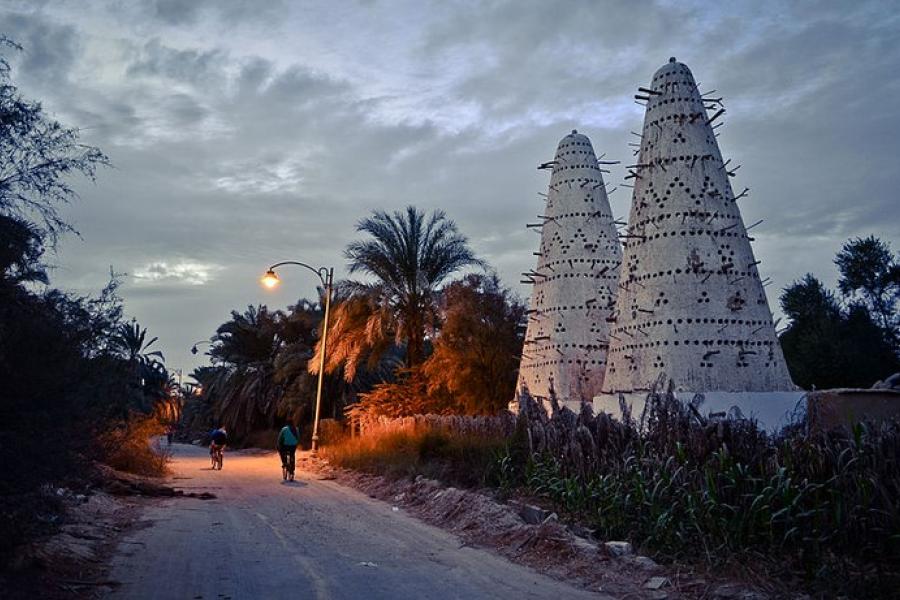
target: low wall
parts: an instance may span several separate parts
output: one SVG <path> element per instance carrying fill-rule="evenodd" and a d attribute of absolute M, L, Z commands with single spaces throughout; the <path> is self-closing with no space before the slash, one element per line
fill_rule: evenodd
<path fill-rule="evenodd" d="M 493 436 L 497 435 L 504 436 L 511 435 L 515 428 L 515 417 L 507 413 L 496 416 L 474 416 L 440 415 L 429 414 L 395 418 L 384 417 L 376 419 L 363 421 L 358 424 L 358 433 L 363 436 L 378 433 L 401 430 L 414 430 L 418 429 L 441 430 L 456 434 L 467 434 Z"/>
<path fill-rule="evenodd" d="M 805 408 L 804 399 L 805 391 L 766 392 L 715 392 L 702 392 L 702 400 L 697 406 L 698 411 L 705 416 L 720 414 L 754 419 L 759 424 L 760 428 L 770 432 L 775 432 L 801 418 Z M 595 413 L 604 412 L 615 418 L 620 419 L 622 415 L 620 399 L 624 399 L 626 406 L 630 407 L 632 417 L 638 418 L 644 410 L 649 392 L 632 392 L 628 393 L 604 394 L 594 398 L 592 407 Z M 673 392 L 674 396 L 683 403 L 692 403 L 698 394 L 691 392 Z"/>
<path fill-rule="evenodd" d="M 810 427 L 825 430 L 843 426 L 852 426 L 863 420 L 878 421 L 893 419 L 900 420 L 900 391 L 879 389 L 835 389 L 808 392 L 808 410 Z"/>

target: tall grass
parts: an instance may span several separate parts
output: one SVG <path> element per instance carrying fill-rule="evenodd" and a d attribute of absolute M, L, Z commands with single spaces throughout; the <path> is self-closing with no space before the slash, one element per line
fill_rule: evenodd
<path fill-rule="evenodd" d="M 656 557 L 674 560 L 697 560 L 719 566 L 746 552 L 778 559 L 809 579 L 834 582 L 836 572 L 841 585 L 854 586 L 868 595 L 878 595 L 899 582 L 900 547 L 900 423 L 861 424 L 850 430 L 808 434 L 796 429 L 770 437 L 749 421 L 707 421 L 668 394 L 653 394 L 641 420 L 614 421 L 603 415 L 562 411 L 549 418 L 527 398 L 520 423 L 527 431 L 527 461 L 516 460 L 508 485 L 519 486 L 548 499 L 570 517 L 590 523 L 602 538 L 628 539 Z"/>
<path fill-rule="evenodd" d="M 798 427 L 772 437 L 750 421 L 706 419 L 668 393 L 651 393 L 644 414 L 616 421 L 603 414 L 593 415 L 589 409 L 578 415 L 562 409 L 551 416 L 526 397 L 517 422 L 507 417 L 477 421 L 459 417 L 420 417 L 398 420 L 326 450 L 327 457 L 340 466 L 396 476 L 427 475 L 455 485 L 487 485 L 506 494 L 520 492 L 548 500 L 560 514 L 594 528 L 601 539 L 627 539 L 657 559 L 705 563 L 716 568 L 752 557 L 754 563 L 805 579 L 820 591 L 872 597 L 888 596 L 900 583 L 900 423 L 860 424 L 849 430 L 807 433 Z"/>
<path fill-rule="evenodd" d="M 375 430 L 364 436 L 353 438 L 347 438 L 336 444 L 324 447 L 322 453 L 331 463 L 341 467 L 394 477 L 412 477 L 420 475 L 462 487 L 480 486 L 490 483 L 487 478 L 495 469 L 498 457 L 508 452 L 506 438 L 495 434 L 484 435 L 473 432 L 465 433 L 452 432 L 446 429 L 408 425 Z"/>

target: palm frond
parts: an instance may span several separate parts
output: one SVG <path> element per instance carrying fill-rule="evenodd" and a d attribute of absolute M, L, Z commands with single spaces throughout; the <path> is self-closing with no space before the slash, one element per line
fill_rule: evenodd
<path fill-rule="evenodd" d="M 344 254 L 350 260 L 349 273 L 362 273 L 375 277 L 376 283 L 342 282 L 341 291 L 347 297 L 364 296 L 369 299 L 369 311 L 363 321 L 357 313 L 358 326 L 365 322 L 364 331 L 356 333 L 347 327 L 336 330 L 345 339 L 339 344 L 335 360 L 345 367 L 345 375 L 356 370 L 361 355 L 390 346 L 383 341 L 392 338 L 396 345 L 409 345 L 408 360 L 411 364 L 422 360 L 424 333 L 437 325 L 437 299 L 440 286 L 454 273 L 468 266 L 484 267 L 484 263 L 474 256 L 465 238 L 443 211 L 437 210 L 429 215 L 411 205 L 404 210 L 391 213 L 377 211 L 357 224 L 357 230 L 371 236 L 367 239 L 351 243 Z M 335 370 L 339 366 L 329 359 L 329 367 Z M 359 313 L 361 305 L 352 306 L 352 312 Z M 374 342 L 379 335 L 385 339 L 379 343 Z"/>

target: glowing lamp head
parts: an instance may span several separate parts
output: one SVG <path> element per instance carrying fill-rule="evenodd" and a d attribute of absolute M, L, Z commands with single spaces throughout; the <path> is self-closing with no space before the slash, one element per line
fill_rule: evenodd
<path fill-rule="evenodd" d="M 277 286 L 280 282 L 280 281 L 276 273 L 271 269 L 269 269 L 262 278 L 262 282 L 265 287 L 271 289 Z"/>

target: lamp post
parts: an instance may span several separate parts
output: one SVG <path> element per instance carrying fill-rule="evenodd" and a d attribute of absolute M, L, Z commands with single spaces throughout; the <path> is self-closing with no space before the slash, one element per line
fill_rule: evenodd
<path fill-rule="evenodd" d="M 212 342 L 207 340 L 202 340 L 195 342 L 192 346 L 190 351 L 194 355 L 198 354 L 198 350 L 197 346 L 201 344 L 207 344 L 212 345 Z"/>
<path fill-rule="evenodd" d="M 316 398 L 315 413 L 312 440 L 312 455 L 316 455 L 318 447 L 318 428 L 320 417 L 322 388 L 323 384 L 328 333 L 330 304 L 333 290 L 333 268 L 322 267 L 317 269 L 305 263 L 294 261 L 285 261 L 272 264 L 262 278 L 262 282 L 266 287 L 272 289 L 281 282 L 275 271 L 277 267 L 285 265 L 294 265 L 304 267 L 317 275 L 322 283 L 325 294 L 324 319 Z"/>

